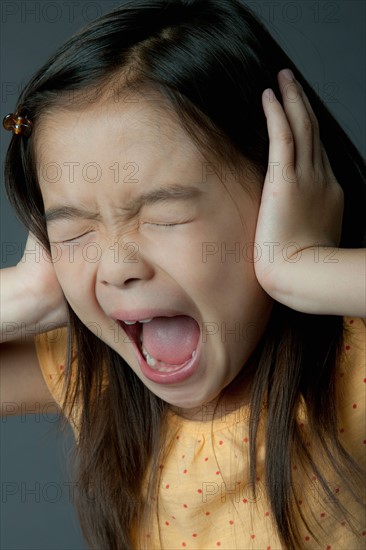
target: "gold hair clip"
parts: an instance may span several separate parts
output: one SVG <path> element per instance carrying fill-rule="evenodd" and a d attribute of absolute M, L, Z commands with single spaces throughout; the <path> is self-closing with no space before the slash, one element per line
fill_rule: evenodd
<path fill-rule="evenodd" d="M 6 115 L 3 121 L 3 125 L 4 129 L 8 131 L 12 131 L 16 135 L 22 135 L 26 137 L 30 135 L 32 131 L 33 123 L 28 119 L 27 115 L 21 115 L 17 113 L 11 113 Z"/>

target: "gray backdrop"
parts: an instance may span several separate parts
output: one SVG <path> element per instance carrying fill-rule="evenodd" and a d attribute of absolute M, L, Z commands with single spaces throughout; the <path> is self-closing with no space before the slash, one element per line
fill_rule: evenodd
<path fill-rule="evenodd" d="M 65 437 L 58 436 L 55 427 L 56 416 L 50 410 L 16 417 L 1 418 L 1 549 L 64 550 L 80 550 L 85 548 L 73 507 L 72 478 L 67 475 L 65 464 L 72 439 L 71 432 Z M 365 77 L 366 73 L 365 14 L 366 3 L 362 0 L 343 0 L 339 1 L 309 0 L 285 1 L 253 0 L 247 2 L 265 22 L 272 33 L 320 95 L 364 155 L 365 153 Z M 2 1 L 1 9 L 1 118 L 14 109 L 19 90 L 39 66 L 45 62 L 51 53 L 80 27 L 120 3 L 112 1 L 33 1 Z M 1 193 L 1 267 L 15 264 L 21 257 L 27 233 L 16 219 L 5 198 L 2 180 Z M 1 130 L 1 149 L 2 167 L 10 135 Z"/>

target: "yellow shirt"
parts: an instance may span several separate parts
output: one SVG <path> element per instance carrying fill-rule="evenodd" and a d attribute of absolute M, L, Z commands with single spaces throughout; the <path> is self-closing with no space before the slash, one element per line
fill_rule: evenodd
<path fill-rule="evenodd" d="M 257 498 L 253 497 L 249 473 L 249 411 L 245 406 L 232 412 L 218 409 L 212 424 L 212 409 L 204 410 L 205 417 L 200 422 L 183 419 L 170 411 L 168 441 L 171 446 L 164 463 L 160 465 L 161 475 L 156 519 L 151 532 L 141 532 L 147 548 L 188 549 L 211 550 L 217 548 L 228 550 L 241 549 L 273 550 L 282 548 L 273 525 L 263 477 L 265 450 L 263 443 L 263 434 L 259 432 L 257 460 Z M 303 512 L 311 525 L 322 538 L 322 544 L 318 544 L 307 530 L 299 524 L 303 549 L 354 550 L 366 547 L 366 525 L 364 515 L 353 501 L 342 494 L 342 487 L 334 473 L 330 472 L 325 476 L 335 498 L 339 499 L 354 516 L 354 524 L 357 534 L 353 533 L 347 522 L 334 515 L 329 502 L 322 492 L 315 476 L 305 472 L 295 463 L 293 475 L 298 501 Z M 366 325 L 363 319 L 344 318 L 345 338 L 342 363 L 338 376 L 341 399 L 340 410 L 340 438 L 353 457 L 363 464 L 365 456 L 365 407 Z M 54 331 L 36 337 L 36 346 L 41 368 L 46 382 L 56 402 L 61 403 L 62 393 L 63 366 L 65 361 L 65 330 L 56 339 Z M 77 439 L 77 415 L 71 424 Z"/>

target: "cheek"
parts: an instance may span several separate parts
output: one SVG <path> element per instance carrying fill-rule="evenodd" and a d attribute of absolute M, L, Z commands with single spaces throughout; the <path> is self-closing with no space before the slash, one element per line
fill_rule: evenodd
<path fill-rule="evenodd" d="M 257 286 L 257 280 L 255 276 L 253 259 L 256 255 L 254 241 L 257 209 L 252 208 L 241 219 L 237 211 L 233 211 L 231 216 L 225 216 L 222 220 L 219 216 L 208 224 L 197 227 L 197 231 L 188 239 L 184 247 L 180 246 L 174 253 L 179 255 L 179 266 L 187 275 L 193 285 L 197 284 L 204 288 L 214 290 L 225 286 L 234 288 L 248 284 Z"/>
<path fill-rule="evenodd" d="M 92 261 L 93 257 L 90 251 L 79 246 L 63 244 L 58 246 L 58 254 L 56 259 L 53 254 L 53 263 L 56 275 L 67 300 L 74 309 L 85 308 L 93 298 L 94 292 L 94 284 L 97 261 Z"/>

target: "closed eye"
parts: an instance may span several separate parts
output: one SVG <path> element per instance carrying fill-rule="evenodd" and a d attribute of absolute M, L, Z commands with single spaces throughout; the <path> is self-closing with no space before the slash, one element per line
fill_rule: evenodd
<path fill-rule="evenodd" d="M 172 226 L 179 225 L 178 223 L 150 223 L 150 225 L 166 227 Z"/>
<path fill-rule="evenodd" d="M 152 222 L 143 222 L 144 225 L 150 225 L 160 227 L 169 227 L 187 224 L 188 223 L 192 221 L 193 220 L 186 220 L 184 221 L 167 223 L 161 222 L 162 223 Z"/>
<path fill-rule="evenodd" d="M 65 244 L 63 243 L 71 243 L 76 241 L 79 239 L 80 239 L 91 232 L 92 231 L 87 231 L 82 234 L 77 236 L 70 239 L 63 240 L 57 241 L 50 241 L 51 245 L 53 243 Z"/>

